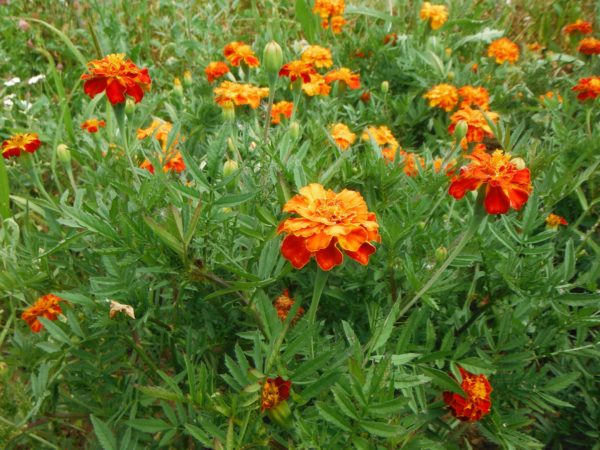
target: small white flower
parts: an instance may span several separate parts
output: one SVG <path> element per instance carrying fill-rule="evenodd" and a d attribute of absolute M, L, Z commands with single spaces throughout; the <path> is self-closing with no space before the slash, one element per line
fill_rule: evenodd
<path fill-rule="evenodd" d="M 27 112 L 31 109 L 33 105 L 29 102 L 24 100 L 25 101 L 21 101 L 20 104 L 21 109 L 25 112 Z"/>
<path fill-rule="evenodd" d="M 31 85 L 38 83 L 40 81 L 45 79 L 47 77 L 43 74 L 40 74 L 32 77 L 28 80 L 28 84 Z"/>
<path fill-rule="evenodd" d="M 8 79 L 10 80 L 4 82 L 4 84 L 6 87 L 10 87 L 15 85 L 21 82 L 21 80 L 19 77 L 15 77 L 11 79 Z"/>
<path fill-rule="evenodd" d="M 255 173 L 259 173 L 261 169 L 261 165 L 262 164 L 258 163 L 254 166 L 254 171 Z"/>
<path fill-rule="evenodd" d="M 14 105 L 14 103 L 12 99 L 15 97 L 15 94 L 12 94 L 5 97 L 4 97 L 3 101 L 3 105 L 5 109 L 11 110 Z"/>

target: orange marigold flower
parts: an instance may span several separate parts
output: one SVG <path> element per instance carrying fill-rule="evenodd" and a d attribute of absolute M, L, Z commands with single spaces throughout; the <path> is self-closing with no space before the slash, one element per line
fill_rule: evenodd
<path fill-rule="evenodd" d="M 150 91 L 151 81 L 147 68 L 141 69 L 130 60 L 125 60 L 125 54 L 121 53 L 119 54 L 110 54 L 99 60 L 93 60 L 87 63 L 89 73 L 84 74 L 80 77 L 84 81 L 84 91 L 91 99 L 104 90 L 111 104 L 125 103 L 126 95 L 132 97 L 136 103 L 140 102 L 144 95 L 144 91 Z"/>
<path fill-rule="evenodd" d="M 424 158 L 413 153 L 401 150 L 400 154 L 402 157 L 403 172 L 408 176 L 412 177 L 418 175 L 419 171 L 418 164 L 422 169 L 425 164 Z"/>
<path fill-rule="evenodd" d="M 63 299 L 52 294 L 47 294 L 47 295 L 40 297 L 35 304 L 23 311 L 21 317 L 29 326 L 32 332 L 37 333 L 44 327 L 38 319 L 40 317 L 44 317 L 49 320 L 56 320 L 59 314 L 62 314 L 62 310 L 59 304 Z"/>
<path fill-rule="evenodd" d="M 458 102 L 458 93 L 457 88 L 449 84 L 443 83 L 431 88 L 423 97 L 429 101 L 429 107 L 438 107 L 448 112 L 454 108 Z"/>
<path fill-rule="evenodd" d="M 207 77 L 209 83 L 212 83 L 213 81 L 222 77 L 230 71 L 229 67 L 223 62 L 217 61 L 219 62 L 210 62 L 205 69 L 205 73 Z"/>
<path fill-rule="evenodd" d="M 296 213 L 301 217 L 285 219 L 279 226 L 276 232 L 288 234 L 283 241 L 281 248 L 282 255 L 291 262 L 295 268 L 300 269 L 308 263 L 313 256 L 321 269 L 327 271 L 343 262 L 343 255 L 338 246 L 351 258 L 363 265 L 367 265 L 371 254 L 376 250 L 371 241 L 381 242 L 375 214 L 368 211 L 367 205 L 360 193 L 345 189 L 339 193 L 325 189 L 322 185 L 314 183 L 300 189 L 300 193 L 289 200 L 283 208 L 283 212 Z"/>
<path fill-rule="evenodd" d="M 363 103 L 368 103 L 371 99 L 371 95 L 370 91 L 366 90 L 361 94 L 360 99 Z"/>
<path fill-rule="evenodd" d="M 40 141 L 37 133 L 19 133 L 2 142 L 2 156 L 7 159 L 12 156 L 17 157 L 21 155 L 21 152 L 34 153 L 41 145 L 41 141 Z"/>
<path fill-rule="evenodd" d="M 334 34 L 339 34 L 343 31 L 343 26 L 346 25 L 347 21 L 345 20 L 343 16 L 333 16 L 331 19 L 330 23 L 331 25 L 331 29 Z"/>
<path fill-rule="evenodd" d="M 398 142 L 388 127 L 384 126 L 375 127 L 370 125 L 363 133 L 361 137 L 364 142 L 373 139 L 382 150 L 383 157 L 388 161 L 394 161 L 396 153 L 396 151 L 400 146 Z"/>
<path fill-rule="evenodd" d="M 175 137 L 171 147 L 167 148 L 170 133 L 173 126 L 171 123 L 158 119 L 153 119 L 151 125 L 145 129 L 138 129 L 137 134 L 138 139 L 142 140 L 150 136 L 152 136 L 160 142 L 163 154 L 159 156 L 159 160 L 163 166 L 164 173 L 171 172 L 181 173 L 186 167 L 181 154 L 175 147 L 180 142 L 180 136 Z M 145 169 L 154 174 L 154 167 L 150 161 L 146 160 L 139 167 Z"/>
<path fill-rule="evenodd" d="M 473 63 L 471 66 L 471 70 L 473 73 L 477 73 L 478 71 L 478 65 L 477 63 Z"/>
<path fill-rule="evenodd" d="M 533 42 L 535 43 L 528 44 L 527 47 L 530 51 L 536 53 L 541 51 L 545 48 L 542 45 L 537 42 Z"/>
<path fill-rule="evenodd" d="M 302 60 L 295 60 L 283 65 L 279 72 L 279 76 L 282 77 L 282 76 L 289 77 L 291 82 L 301 79 L 305 83 L 309 83 L 311 79 L 311 74 L 316 73 L 313 65 Z"/>
<path fill-rule="evenodd" d="M 310 74 L 310 82 L 302 84 L 302 89 L 305 94 L 309 96 L 328 96 L 331 90 L 331 86 L 327 83 L 324 77 L 317 73 Z"/>
<path fill-rule="evenodd" d="M 316 45 L 312 45 L 307 47 L 303 52 L 301 57 L 302 61 L 313 66 L 317 68 L 330 68 L 333 64 L 331 51 L 329 49 Z"/>
<path fill-rule="evenodd" d="M 146 159 L 140 164 L 140 168 L 148 171 L 149 172 L 154 175 L 155 171 L 153 164 L 148 160 Z"/>
<path fill-rule="evenodd" d="M 462 379 L 461 386 L 467 396 L 466 398 L 459 394 L 447 391 L 443 393 L 444 402 L 450 407 L 454 416 L 458 419 L 462 421 L 474 422 L 479 420 L 490 412 L 491 406 L 491 402 L 490 395 L 493 390 L 487 378 L 483 374 L 477 375 L 473 374 L 459 367 Z"/>
<path fill-rule="evenodd" d="M 579 42 L 578 49 L 579 52 L 588 55 L 596 55 L 600 54 L 600 40 L 592 37 L 586 37 Z"/>
<path fill-rule="evenodd" d="M 292 115 L 294 106 L 293 102 L 281 101 L 273 105 L 271 112 L 271 124 L 279 124 L 281 121 L 281 116 L 285 116 L 289 119 Z"/>
<path fill-rule="evenodd" d="M 383 40 L 384 45 L 391 44 L 389 45 L 394 45 L 397 41 L 398 40 L 398 36 L 397 33 L 392 33 L 394 32 L 386 34 Z"/>
<path fill-rule="evenodd" d="M 566 226 L 569 224 L 568 223 L 564 217 L 563 217 L 553 213 L 549 214 L 545 220 L 548 228 L 556 230 L 561 225 Z"/>
<path fill-rule="evenodd" d="M 461 140 L 461 145 L 465 151 L 468 147 L 468 143 L 479 143 L 483 141 L 485 137 L 493 137 L 493 133 L 484 115 L 483 111 L 477 109 L 473 109 L 469 107 L 465 107 L 455 112 L 451 117 L 451 123 L 448 129 L 451 134 L 453 134 L 459 121 L 464 121 L 468 125 L 466 136 Z M 484 112 L 490 120 L 495 123 L 499 118 L 498 114 L 491 111 Z"/>
<path fill-rule="evenodd" d="M 263 387 L 261 399 L 261 412 L 273 408 L 282 402 L 288 399 L 292 382 L 289 380 L 284 380 L 279 376 L 276 378 L 266 378 Z"/>
<path fill-rule="evenodd" d="M 547 100 L 551 100 L 555 98 L 559 103 L 563 103 L 563 99 L 561 95 L 552 91 L 548 91 L 548 92 L 544 94 L 539 96 L 539 98 L 541 102 L 545 102 Z"/>
<path fill-rule="evenodd" d="M 566 25 L 563 29 L 563 33 L 567 34 L 571 34 L 577 32 L 584 34 L 588 34 L 592 33 L 592 24 L 588 21 L 582 21 L 581 19 L 577 19 L 576 22 Z"/>
<path fill-rule="evenodd" d="M 295 302 L 292 298 L 290 298 L 288 289 L 285 289 L 282 295 L 275 300 L 273 304 L 281 321 L 285 321 L 289 313 Z M 292 319 L 291 324 L 295 325 L 304 313 L 305 311 L 303 307 L 299 307 L 294 318 Z"/>
<path fill-rule="evenodd" d="M 519 46 L 509 39 L 504 37 L 494 41 L 489 45 L 487 53 L 488 57 L 494 57 L 497 64 L 503 64 L 504 62 L 515 63 L 519 58 L 520 53 Z"/>
<path fill-rule="evenodd" d="M 223 54 L 232 66 L 237 67 L 243 63 L 249 67 L 259 67 L 259 59 L 255 55 L 251 47 L 243 42 L 239 41 L 235 41 L 228 44 L 224 47 Z"/>
<path fill-rule="evenodd" d="M 349 68 L 342 67 L 342 68 L 330 71 L 325 76 L 325 80 L 327 83 L 331 83 L 335 81 L 344 82 L 348 88 L 353 89 L 360 89 L 360 75 L 356 73 L 351 72 Z"/>
<path fill-rule="evenodd" d="M 227 107 L 246 105 L 248 105 L 255 110 L 260 104 L 261 99 L 267 97 L 269 94 L 269 88 L 261 88 L 248 84 L 236 83 L 229 81 L 223 81 L 218 87 L 214 88 L 215 100 L 220 106 Z"/>
<path fill-rule="evenodd" d="M 429 2 L 424 2 L 420 11 L 420 18 L 423 20 L 430 20 L 430 25 L 433 30 L 437 30 L 447 21 L 448 17 L 448 8 L 444 5 L 434 5 Z"/>
<path fill-rule="evenodd" d="M 327 19 L 331 16 L 343 15 L 345 8 L 345 4 L 344 0 L 316 0 L 313 8 L 313 12 L 319 15 L 323 20 Z"/>
<path fill-rule="evenodd" d="M 95 118 L 91 119 L 89 119 L 85 121 L 81 124 L 81 129 L 83 129 L 89 132 L 90 133 L 95 133 L 99 131 L 99 128 L 103 128 L 106 126 L 106 122 L 103 120 L 99 120 Z"/>
<path fill-rule="evenodd" d="M 186 167 L 181 154 L 178 150 L 170 153 L 165 157 L 159 155 L 159 160 L 163 165 L 163 172 L 166 173 L 171 172 L 180 173 L 186 169 Z M 140 168 L 147 170 L 154 175 L 155 171 L 153 164 L 149 160 L 145 160 L 140 164 Z"/>
<path fill-rule="evenodd" d="M 354 143 L 356 139 L 356 135 L 350 131 L 350 129 L 344 124 L 340 123 L 336 123 L 331 126 L 331 136 L 338 146 L 342 151 L 346 150 Z"/>
<path fill-rule="evenodd" d="M 458 94 L 461 99 L 461 104 L 460 102 L 459 108 L 464 108 L 470 106 L 477 106 L 483 110 L 489 110 L 489 92 L 484 87 L 464 86 L 458 89 Z"/>
<path fill-rule="evenodd" d="M 145 129 L 141 129 L 141 128 L 137 130 L 137 136 L 138 140 L 144 139 L 150 136 L 154 136 L 161 144 L 163 151 L 166 151 L 166 147 L 168 142 L 168 138 L 173 126 L 170 122 L 164 121 L 160 119 L 153 119 L 151 125 Z M 178 143 L 178 138 L 176 138 L 173 143 L 174 145 Z"/>
<path fill-rule="evenodd" d="M 457 162 L 456 159 L 453 159 L 447 163 L 444 168 L 445 172 L 447 176 L 451 176 L 453 175 L 455 171 L 455 167 Z M 440 172 L 442 168 L 443 163 L 443 159 L 437 156 L 433 162 L 433 167 L 436 174 Z"/>
<path fill-rule="evenodd" d="M 489 214 L 505 214 L 511 207 L 516 210 L 520 210 L 527 201 L 532 188 L 530 178 L 530 172 L 528 168 L 520 168 L 521 164 L 519 164 L 501 150 L 497 150 L 492 154 L 481 152 L 476 152 L 465 156 L 472 161 L 469 165 L 462 167 L 458 175 L 453 178 L 448 192 L 458 200 L 464 197 L 467 191 L 477 190 L 481 185 L 486 184 L 484 206 Z"/>
<path fill-rule="evenodd" d="M 582 101 L 589 99 L 594 99 L 600 95 L 600 76 L 593 76 L 591 77 L 583 78 L 579 80 L 578 84 L 572 88 L 573 91 L 578 92 L 577 98 Z"/>

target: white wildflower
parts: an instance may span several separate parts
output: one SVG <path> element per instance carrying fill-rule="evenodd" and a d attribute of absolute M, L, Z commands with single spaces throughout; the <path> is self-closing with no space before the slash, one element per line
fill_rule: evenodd
<path fill-rule="evenodd" d="M 40 81 L 45 79 L 47 77 L 43 74 L 39 74 L 30 78 L 27 83 L 30 85 L 32 85 L 37 83 Z"/>
<path fill-rule="evenodd" d="M 7 87 L 11 87 L 21 82 L 21 80 L 19 77 L 15 77 L 10 79 L 9 80 L 4 82 L 4 85 Z"/>

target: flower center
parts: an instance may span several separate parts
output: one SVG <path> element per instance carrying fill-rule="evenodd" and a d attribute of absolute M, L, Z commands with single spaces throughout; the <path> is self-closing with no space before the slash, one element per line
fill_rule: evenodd
<path fill-rule="evenodd" d="M 276 405 L 280 402 L 279 395 L 279 390 L 275 384 L 267 381 L 264 386 L 262 396 L 262 403 L 264 408 L 271 408 Z"/>
<path fill-rule="evenodd" d="M 471 387 L 469 394 L 472 399 L 485 399 L 487 396 L 487 392 L 486 387 L 484 383 L 481 379 L 476 379 Z"/>
<path fill-rule="evenodd" d="M 346 208 L 345 208 L 343 203 L 336 199 L 316 199 L 316 206 L 315 210 L 318 216 L 322 217 L 331 222 L 335 222 L 336 223 L 341 222 L 348 218 L 352 213 L 347 212 Z"/>

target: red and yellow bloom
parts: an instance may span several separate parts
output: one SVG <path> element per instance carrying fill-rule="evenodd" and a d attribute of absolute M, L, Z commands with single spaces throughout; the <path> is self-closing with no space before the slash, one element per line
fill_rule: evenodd
<path fill-rule="evenodd" d="M 261 88 L 249 84 L 237 83 L 229 81 L 223 81 L 218 87 L 214 88 L 215 100 L 220 106 L 227 108 L 231 108 L 234 106 L 248 105 L 255 110 L 260 104 L 261 99 L 267 97 L 269 94 L 269 88 Z"/>
<path fill-rule="evenodd" d="M 421 8 L 420 13 L 420 18 L 423 20 L 430 20 L 430 25 L 433 30 L 437 30 L 447 21 L 448 17 L 448 8 L 444 5 L 435 5 L 428 2 L 424 2 Z"/>
<path fill-rule="evenodd" d="M 271 124 L 279 124 L 281 121 L 281 117 L 283 116 L 289 119 L 292 115 L 294 106 L 294 102 L 282 101 L 274 104 L 271 111 Z"/>
<path fill-rule="evenodd" d="M 312 64 L 302 60 L 295 60 L 288 63 L 284 64 L 281 68 L 279 72 L 279 77 L 289 77 L 291 82 L 301 79 L 305 83 L 309 83 L 311 80 L 311 74 L 315 74 L 315 70 Z"/>
<path fill-rule="evenodd" d="M 90 133 L 97 133 L 99 130 L 99 128 L 103 128 L 106 126 L 106 122 L 103 120 L 99 120 L 95 118 L 91 119 L 89 119 L 85 121 L 81 124 L 81 129 L 83 129 L 89 132 Z"/>
<path fill-rule="evenodd" d="M 62 310 L 59 304 L 63 299 L 52 294 L 47 294 L 47 295 L 40 297 L 35 304 L 23 311 L 21 317 L 27 324 L 33 333 L 38 333 L 43 327 L 42 323 L 38 320 L 40 316 L 50 320 L 56 320 L 59 314 L 62 314 Z"/>
<path fill-rule="evenodd" d="M 342 68 L 330 71 L 325 76 L 325 83 L 331 83 L 337 81 L 345 83 L 349 89 L 360 89 L 360 75 L 356 73 L 351 72 L 349 68 L 342 67 Z"/>
<path fill-rule="evenodd" d="M 600 54 L 600 40 L 592 37 L 586 37 L 579 42 L 578 49 L 579 52 L 588 55 L 596 55 Z"/>
<path fill-rule="evenodd" d="M 274 408 L 279 404 L 289 398 L 290 390 L 292 384 L 291 380 L 284 380 L 279 376 L 275 378 L 268 378 L 264 381 L 261 398 L 261 411 Z"/>
<path fill-rule="evenodd" d="M 519 59 L 520 51 L 519 46 L 509 39 L 505 37 L 499 39 L 494 41 L 489 45 L 487 53 L 488 57 L 494 57 L 497 64 L 502 64 L 505 62 L 509 62 L 511 64 L 515 63 Z"/>
<path fill-rule="evenodd" d="M 576 22 L 566 25 L 563 29 L 563 33 L 567 34 L 571 34 L 577 32 L 584 34 L 588 34 L 592 33 L 592 24 L 588 21 L 582 21 L 581 19 L 577 19 Z"/>
<path fill-rule="evenodd" d="M 339 123 L 331 125 L 330 132 L 331 132 L 331 136 L 336 143 L 340 150 L 345 151 L 354 143 L 356 139 L 356 135 L 350 131 L 350 130 L 345 124 Z"/>
<path fill-rule="evenodd" d="M 21 155 L 21 152 L 34 153 L 41 145 L 41 141 L 40 141 L 37 133 L 19 133 L 2 142 L 2 156 L 7 159 L 12 156 L 17 157 Z"/>
<path fill-rule="evenodd" d="M 227 74 L 230 70 L 228 66 L 224 62 L 218 61 L 216 62 L 214 61 L 209 63 L 205 69 L 205 73 L 207 77 L 208 82 L 211 83 L 215 80 L 220 78 Z"/>
<path fill-rule="evenodd" d="M 489 413 L 492 405 L 490 395 L 493 390 L 487 378 L 483 374 L 477 375 L 473 374 L 459 367 L 462 379 L 461 386 L 466 395 L 466 398 L 459 394 L 452 392 L 444 392 L 443 395 L 444 402 L 449 406 L 454 416 L 461 421 L 473 422 L 479 420 Z"/>
<path fill-rule="evenodd" d="M 224 47 L 223 54 L 232 66 L 237 67 L 241 65 L 242 63 L 249 67 L 259 67 L 259 60 L 250 46 L 240 41 L 235 41 L 228 44 Z"/>
<path fill-rule="evenodd" d="M 144 92 L 150 90 L 151 80 L 148 73 L 148 68 L 140 69 L 130 60 L 125 60 L 125 54 L 122 53 L 118 54 L 110 54 L 102 59 L 88 62 L 88 73 L 82 75 L 80 79 L 85 80 L 84 85 L 84 91 L 91 99 L 102 92 L 106 91 L 106 96 L 112 104 L 124 103 L 127 95 L 132 97 L 136 103 L 140 102 L 144 96 Z"/>
<path fill-rule="evenodd" d="M 443 83 L 432 87 L 428 92 L 422 96 L 429 101 L 429 107 L 438 107 L 445 110 L 447 112 L 451 111 L 458 103 L 458 90 L 450 84 Z"/>
<path fill-rule="evenodd" d="M 577 98 L 582 101 L 589 99 L 594 99 L 600 95 L 600 76 L 593 76 L 591 77 L 583 78 L 579 80 L 578 84 L 572 88 L 573 91 L 578 92 Z"/>
<path fill-rule="evenodd" d="M 331 90 L 331 86 L 327 83 L 324 77 L 316 72 L 310 75 L 310 82 L 302 84 L 302 91 L 307 95 L 311 97 L 316 96 L 328 96 Z"/>
<path fill-rule="evenodd" d="M 273 304 L 277 312 L 278 317 L 282 322 L 286 320 L 290 311 L 295 303 L 295 302 L 289 295 L 288 289 L 285 289 L 282 295 L 275 300 Z M 292 320 L 290 324 L 295 325 L 304 313 L 305 311 L 303 307 L 299 307 L 294 318 Z"/>
<path fill-rule="evenodd" d="M 547 216 L 545 220 L 548 228 L 555 230 L 560 226 L 566 226 L 569 224 L 568 223 L 564 217 L 552 213 Z"/>
<path fill-rule="evenodd" d="M 315 45 L 311 45 L 306 48 L 302 53 L 301 59 L 306 63 L 311 65 L 317 68 L 330 68 L 333 64 L 332 55 L 330 50 L 326 48 L 319 46 Z"/>
<path fill-rule="evenodd" d="M 484 204 L 486 211 L 490 214 L 505 214 L 511 207 L 516 210 L 520 210 L 527 201 L 532 188 L 529 169 L 520 167 L 509 155 L 501 150 L 497 150 L 492 154 L 480 151 L 465 156 L 472 161 L 466 166 L 462 167 L 458 174 L 453 177 L 448 193 L 458 200 L 464 197 L 467 191 L 477 190 L 480 186 L 485 185 L 485 195 Z"/>
<path fill-rule="evenodd" d="M 321 185 L 314 183 L 300 189 L 300 194 L 295 196 L 287 202 L 283 209 L 284 212 L 295 213 L 301 217 L 285 219 L 279 226 L 276 232 L 286 234 L 281 247 L 282 255 L 290 261 L 295 268 L 302 269 L 314 256 L 320 268 L 327 271 L 343 262 L 343 255 L 339 247 L 351 258 L 363 265 L 368 264 L 369 258 L 376 250 L 370 242 L 380 242 L 379 227 L 374 213 L 369 212 L 366 204 L 360 193 L 344 189 L 340 194 L 326 189 Z"/>
<path fill-rule="evenodd" d="M 461 145 L 465 151 L 468 147 L 468 143 L 481 143 L 485 137 L 493 137 L 493 133 L 491 128 L 486 119 L 486 115 L 494 123 L 498 121 L 499 117 L 497 113 L 490 111 L 486 111 L 485 116 L 483 111 L 477 109 L 473 109 L 469 107 L 465 107 L 455 112 L 451 117 L 451 123 L 448 129 L 451 134 L 454 134 L 457 125 L 460 121 L 464 121 L 468 126 L 466 136 L 461 140 Z"/>

